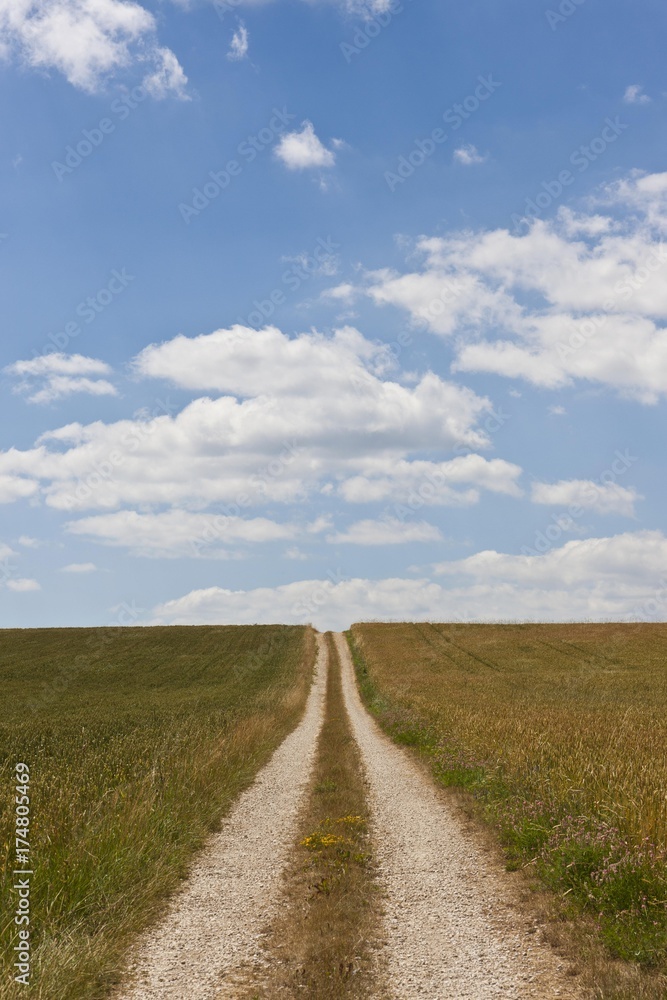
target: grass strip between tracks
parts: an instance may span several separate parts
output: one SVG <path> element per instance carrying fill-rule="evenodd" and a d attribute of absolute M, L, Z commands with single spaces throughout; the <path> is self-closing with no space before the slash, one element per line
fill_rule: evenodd
<path fill-rule="evenodd" d="M 277 996 L 287 998 L 316 997 L 320 1000 L 339 1000 L 382 996 L 377 981 L 380 976 L 374 959 L 375 945 L 380 926 L 382 903 L 374 875 L 372 843 L 364 777 L 359 752 L 353 738 L 343 698 L 340 664 L 332 637 L 328 632 L 329 669 L 325 718 L 318 745 L 317 756 L 309 797 L 300 820 L 298 839 L 286 878 L 284 914 L 272 930 L 268 945 L 270 968 L 264 983 L 252 986 L 244 1000 L 272 1000 Z"/>

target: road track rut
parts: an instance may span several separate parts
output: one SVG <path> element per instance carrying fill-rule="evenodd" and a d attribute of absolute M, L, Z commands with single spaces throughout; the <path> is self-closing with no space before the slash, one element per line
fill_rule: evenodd
<path fill-rule="evenodd" d="M 278 748 L 252 784 L 239 798 L 221 827 L 198 856 L 181 892 L 176 895 L 162 922 L 138 943 L 130 969 L 131 981 L 118 993 L 118 1000 L 226 1000 L 237 995 L 236 980 L 259 956 L 262 930 L 271 919 L 281 900 L 281 877 L 293 843 L 299 810 L 308 784 L 315 757 L 317 739 L 322 723 L 326 686 L 327 652 L 323 637 L 318 635 L 318 650 L 315 676 L 302 721 Z"/>
<path fill-rule="evenodd" d="M 518 1000 L 580 997 L 576 986 L 558 967 L 558 959 L 548 947 L 540 945 L 527 931 L 525 918 L 513 907 L 503 878 L 466 834 L 454 811 L 409 754 L 386 738 L 363 705 L 357 689 L 350 652 L 343 634 L 334 636 L 342 665 L 345 702 L 366 770 L 380 883 L 386 895 L 384 962 L 387 968 L 387 980 L 397 1000 Z"/>

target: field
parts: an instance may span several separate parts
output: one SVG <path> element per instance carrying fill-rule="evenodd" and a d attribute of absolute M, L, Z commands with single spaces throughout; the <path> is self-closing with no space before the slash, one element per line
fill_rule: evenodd
<path fill-rule="evenodd" d="M 663 996 L 664 981 L 659 974 L 667 971 L 667 625 L 436 625 L 436 624 L 356 624 L 349 634 L 364 699 L 383 726 L 400 744 L 413 745 L 427 758 L 439 783 L 464 789 L 479 802 L 479 812 L 498 831 L 510 869 L 526 867 L 561 898 L 568 916 L 583 918 L 610 957 L 648 970 L 646 983 L 634 991 L 613 993 L 613 988 L 595 995 Z M 649 980 L 663 985 L 652 993 Z"/>
<path fill-rule="evenodd" d="M 14 772 L 17 762 L 30 766 L 33 978 L 29 995 L 40 1000 L 94 1000 L 105 996 L 118 978 L 127 944 L 163 908 L 165 897 L 179 884 L 193 855 L 230 805 L 298 720 L 306 700 L 314 658 L 313 630 L 296 627 L 241 627 L 0 631 L 0 674 L 3 696 L 0 706 L 0 757 L 3 786 L 0 839 L 4 877 L 0 915 L 3 948 L 0 999 L 23 995 L 26 988 L 13 984 L 16 894 L 11 890 L 14 861 Z"/>

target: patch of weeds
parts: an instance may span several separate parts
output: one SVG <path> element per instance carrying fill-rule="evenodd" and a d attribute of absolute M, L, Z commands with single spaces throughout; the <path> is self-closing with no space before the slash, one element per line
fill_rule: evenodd
<path fill-rule="evenodd" d="M 335 781 L 327 779 L 315 785 L 314 791 L 318 794 L 330 794 L 336 792 L 338 787 Z"/>

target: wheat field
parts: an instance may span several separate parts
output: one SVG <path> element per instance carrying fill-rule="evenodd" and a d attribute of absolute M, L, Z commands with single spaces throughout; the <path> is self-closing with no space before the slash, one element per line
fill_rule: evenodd
<path fill-rule="evenodd" d="M 24 995 L 26 987 L 13 983 L 16 894 L 11 891 L 11 871 L 14 866 L 14 769 L 18 762 L 30 766 L 31 915 L 33 967 L 30 995 L 41 1000 L 93 1000 L 106 995 L 118 979 L 128 944 L 158 913 L 187 870 L 189 861 L 235 798 L 296 723 L 304 707 L 314 661 L 313 630 L 297 627 L 251 627 L 10 630 L 0 632 L 0 675 L 4 697 L 0 705 L 0 757 L 3 788 L 0 833 L 3 873 L 0 916 L 3 943 L 0 999 Z"/>
<path fill-rule="evenodd" d="M 597 922 L 600 935 L 612 956 L 664 970 L 667 951 L 667 877 L 667 624 L 455 625 L 423 624 L 355 624 L 349 634 L 365 699 L 386 729 L 400 742 L 417 747 L 427 757 L 439 782 L 461 788 L 474 795 L 503 843 L 509 868 L 531 865 L 544 884 Z"/>

